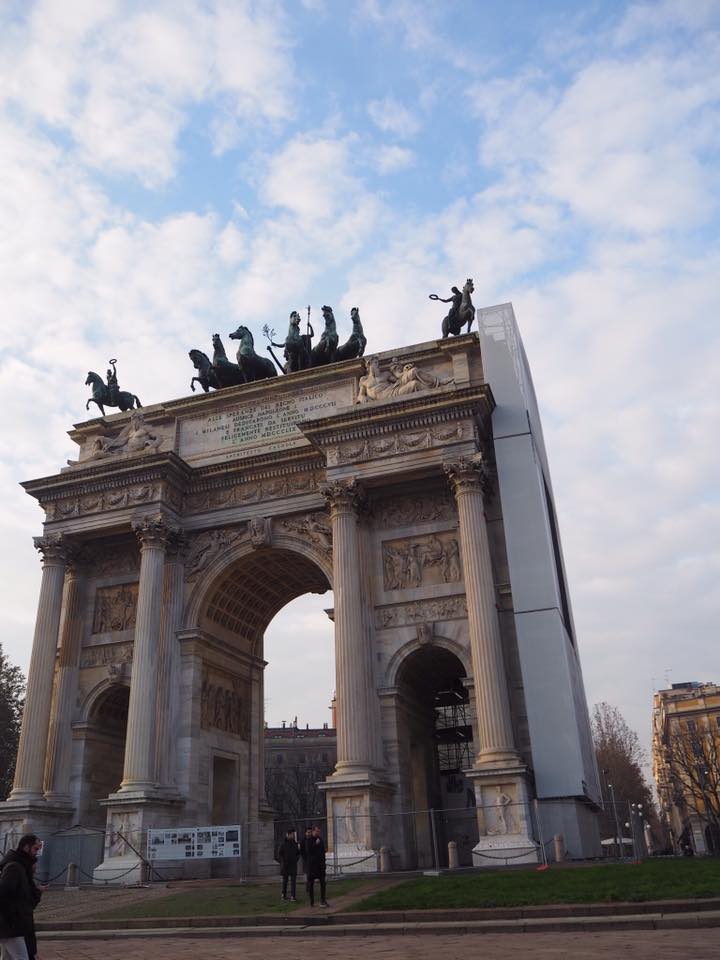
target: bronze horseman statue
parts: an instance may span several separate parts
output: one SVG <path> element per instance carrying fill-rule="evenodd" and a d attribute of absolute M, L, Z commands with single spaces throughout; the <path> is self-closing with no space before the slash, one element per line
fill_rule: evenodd
<path fill-rule="evenodd" d="M 131 392 L 119 390 L 116 367 L 117 359 L 109 359 L 111 369 L 107 369 L 106 384 L 96 372 L 92 371 L 88 372 L 85 384 L 92 387 L 92 397 L 87 400 L 85 409 L 89 411 L 89 403 L 94 402 L 98 407 L 103 417 L 105 413 L 104 406 L 117 407 L 123 412 L 132 409 L 136 406 L 140 409 L 142 405 L 138 397 Z"/>
<path fill-rule="evenodd" d="M 429 299 L 445 303 L 452 303 L 450 310 L 442 322 L 442 334 L 443 340 L 451 334 L 456 336 L 461 334 L 463 326 L 467 323 L 467 331 L 469 334 L 475 315 L 475 309 L 472 303 L 471 295 L 474 291 L 473 278 L 468 278 L 461 292 L 455 285 L 451 288 L 452 296 L 446 299 L 440 297 L 436 294 L 430 294 Z"/>

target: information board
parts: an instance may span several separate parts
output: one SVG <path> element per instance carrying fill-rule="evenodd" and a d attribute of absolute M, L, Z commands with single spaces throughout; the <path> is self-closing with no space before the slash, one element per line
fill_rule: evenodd
<path fill-rule="evenodd" d="M 148 859 L 152 861 L 241 857 L 241 825 L 226 825 L 186 828 L 148 829 Z"/>

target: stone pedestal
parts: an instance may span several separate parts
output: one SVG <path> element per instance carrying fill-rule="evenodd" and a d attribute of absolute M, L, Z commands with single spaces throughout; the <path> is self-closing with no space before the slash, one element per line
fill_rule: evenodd
<path fill-rule="evenodd" d="M 351 873 L 377 872 L 379 868 L 379 851 L 384 844 L 390 847 L 392 839 L 388 827 L 389 799 L 394 789 L 388 785 L 367 780 L 362 782 L 356 780 L 345 782 L 331 780 L 320 786 L 327 796 L 327 867 L 328 873 L 340 875 Z"/>
<path fill-rule="evenodd" d="M 141 792 L 134 794 L 119 792 L 101 803 L 107 810 L 104 860 L 93 872 L 94 883 L 110 883 L 120 885 L 134 885 L 146 879 L 145 861 L 147 856 L 147 830 L 153 827 L 165 826 L 174 819 L 182 801 L 157 797 L 151 798 Z M 164 878 L 173 874 L 173 862 L 163 863 L 162 871 Z M 182 870 L 176 873 L 182 877 Z"/>
<path fill-rule="evenodd" d="M 492 867 L 538 862 L 540 858 L 539 846 L 534 838 L 526 778 L 525 774 L 513 767 L 505 771 L 482 772 L 477 770 L 466 771 L 466 776 L 473 781 L 476 801 L 479 839 L 473 850 L 473 866 Z"/>

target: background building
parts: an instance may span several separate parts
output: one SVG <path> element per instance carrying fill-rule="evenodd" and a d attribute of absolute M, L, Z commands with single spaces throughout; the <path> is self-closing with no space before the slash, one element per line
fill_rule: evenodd
<path fill-rule="evenodd" d="M 653 720 L 653 768 L 663 820 L 670 833 L 673 846 L 678 850 L 694 849 L 697 853 L 720 853 L 720 687 L 713 683 L 684 682 L 675 684 L 669 689 L 658 691 L 654 697 Z"/>
<path fill-rule="evenodd" d="M 300 828 L 306 823 L 326 819 L 325 795 L 318 789 L 318 784 L 326 779 L 334 770 L 337 757 L 337 743 L 336 730 L 325 723 L 321 729 L 298 726 L 296 717 L 294 723 L 265 728 L 265 786 L 266 798 L 276 817 L 276 839 L 282 836 L 284 831 L 292 827 Z"/>

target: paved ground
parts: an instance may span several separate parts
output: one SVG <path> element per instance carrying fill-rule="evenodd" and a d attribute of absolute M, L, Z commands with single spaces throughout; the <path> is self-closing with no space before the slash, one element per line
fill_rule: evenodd
<path fill-rule="evenodd" d="M 147 940 L 129 938 L 115 941 L 92 940 L 40 941 L 38 960 L 192 960 L 296 960 L 304 956 L 320 956 L 325 960 L 347 960 L 348 956 L 367 960 L 387 960 L 407 957 L 413 960 L 435 960 L 440 954 L 444 960 L 460 960 L 481 955 L 496 960 L 515 960 L 526 951 L 532 952 L 533 960 L 557 960 L 575 957 L 585 960 L 686 960 L 689 955 L 699 960 L 711 960 L 717 956 L 716 930 L 640 931 L 631 932 L 515 934 L 450 936 L 409 935 L 388 937 L 324 937 L 321 944 L 316 937 L 310 938 L 177 939 L 167 938 Z"/>

